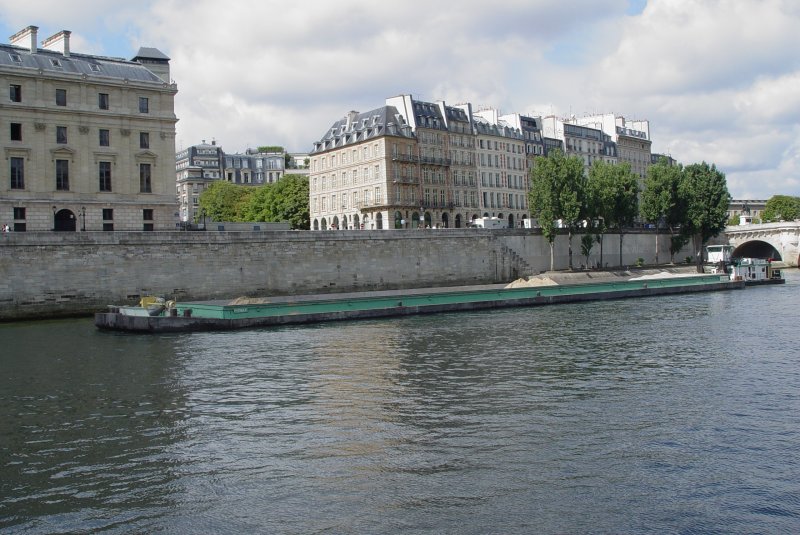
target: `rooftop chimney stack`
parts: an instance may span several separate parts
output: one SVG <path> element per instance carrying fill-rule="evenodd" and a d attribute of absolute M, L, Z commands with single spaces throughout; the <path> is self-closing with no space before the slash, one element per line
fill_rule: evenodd
<path fill-rule="evenodd" d="M 63 52 L 64 57 L 70 57 L 70 48 L 69 44 L 71 31 L 63 30 L 46 39 L 42 43 L 43 48 L 57 52 Z"/>
<path fill-rule="evenodd" d="M 9 39 L 9 43 L 18 46 L 26 46 L 24 41 L 28 38 L 30 38 L 28 45 L 31 54 L 37 54 L 37 41 L 38 27 L 31 25 L 13 35 Z"/>

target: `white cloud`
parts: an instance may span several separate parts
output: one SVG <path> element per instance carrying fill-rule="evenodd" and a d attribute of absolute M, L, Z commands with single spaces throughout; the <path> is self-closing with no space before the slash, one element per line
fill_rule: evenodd
<path fill-rule="evenodd" d="M 155 46 L 171 57 L 172 76 L 177 83 L 178 142 L 185 146 L 214 138 L 229 151 L 265 144 L 281 144 L 292 150 L 305 150 L 350 109 L 365 111 L 382 105 L 386 97 L 409 92 L 422 99 L 498 107 L 504 112 L 564 115 L 605 112 L 650 119 L 655 151 L 670 153 L 684 163 L 711 161 L 727 174 L 733 195 L 800 194 L 797 126 L 800 118 L 800 32 L 800 4 L 791 0 L 649 0 L 640 15 L 628 16 L 629 0 L 466 0 L 456 3 L 409 0 L 401 4 L 360 0 L 276 2 L 198 0 L 190 4 L 173 0 L 131 4 L 120 1 L 77 0 L 69 5 L 50 0 L 26 4 L 1 0 L 5 24 L 15 31 L 32 23 L 48 35 L 62 29 L 73 29 L 73 50 L 131 57 L 140 46 Z"/>

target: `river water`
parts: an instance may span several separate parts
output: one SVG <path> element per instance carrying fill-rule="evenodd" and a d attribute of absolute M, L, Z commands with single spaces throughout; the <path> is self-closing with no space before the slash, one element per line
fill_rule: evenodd
<path fill-rule="evenodd" d="M 457 313 L 232 332 L 148 336 L 97 332 L 89 319 L 0 324 L 0 532 L 215 533 L 795 533 L 800 531 L 800 352 L 797 339 L 800 272 L 790 270 L 787 285 L 737 291 L 470 313 Z"/>

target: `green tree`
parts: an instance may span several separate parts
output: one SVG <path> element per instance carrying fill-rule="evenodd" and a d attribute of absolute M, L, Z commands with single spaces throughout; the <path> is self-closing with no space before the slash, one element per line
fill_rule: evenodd
<path fill-rule="evenodd" d="M 680 195 L 679 189 L 684 173 L 683 168 L 680 164 L 670 165 L 668 160 L 662 157 L 657 163 L 649 167 L 644 189 L 641 196 L 641 215 L 647 221 L 656 224 L 656 263 L 658 263 L 658 241 L 660 226 L 662 222 L 669 228 L 671 239 L 675 236 L 679 229 L 686 213 L 684 200 Z M 674 262 L 674 253 L 671 253 L 670 262 Z"/>
<path fill-rule="evenodd" d="M 638 213 L 638 180 L 632 172 L 629 163 L 612 164 L 601 161 L 596 161 L 590 170 L 588 182 L 589 200 L 588 213 L 603 221 L 603 229 L 616 230 L 619 235 L 620 244 L 619 249 L 620 266 L 622 264 L 622 249 L 624 230 L 632 225 L 635 218 Z"/>
<path fill-rule="evenodd" d="M 702 272 L 702 248 L 707 241 L 724 229 L 727 218 L 727 212 L 731 198 L 727 188 L 725 175 L 712 164 L 703 163 L 697 164 L 692 164 L 685 167 L 684 176 L 679 188 L 681 197 L 685 198 L 686 206 L 686 221 L 682 231 L 683 236 L 692 236 L 694 242 L 696 263 L 698 272 Z"/>
<path fill-rule="evenodd" d="M 199 205 L 206 215 L 215 221 L 226 221 L 235 222 L 246 221 L 245 209 L 254 190 L 250 187 L 237 185 L 224 181 L 215 181 L 199 196 Z"/>
<path fill-rule="evenodd" d="M 584 234 L 581 239 L 581 254 L 585 257 L 586 261 L 586 267 L 589 268 L 589 259 L 594 243 L 595 239 L 593 235 L 589 234 Z"/>
<path fill-rule="evenodd" d="M 282 177 L 279 181 L 256 188 L 255 192 L 250 198 L 245 213 L 248 221 L 278 222 L 283 221 L 289 222 L 292 229 L 301 229 L 308 230 L 310 226 L 309 205 L 309 184 L 307 176 L 288 174 Z"/>
<path fill-rule="evenodd" d="M 558 220 L 568 229 L 569 245 L 569 268 L 573 269 L 571 237 L 583 218 L 585 210 L 585 180 L 582 160 L 576 157 L 567 157 L 559 149 L 549 152 L 547 157 L 537 158 L 531 171 L 531 191 L 529 196 L 532 213 L 538 218 L 542 231 L 550 246 L 550 269 L 554 270 L 554 243 L 558 230 Z"/>
<path fill-rule="evenodd" d="M 280 146 L 259 146 L 257 149 L 259 153 L 281 153 L 285 152 L 285 151 L 284 147 Z"/>
<path fill-rule="evenodd" d="M 762 216 L 765 221 L 791 221 L 800 218 L 800 197 L 796 197 L 784 195 L 773 195 L 767 202 L 764 210 Z"/>

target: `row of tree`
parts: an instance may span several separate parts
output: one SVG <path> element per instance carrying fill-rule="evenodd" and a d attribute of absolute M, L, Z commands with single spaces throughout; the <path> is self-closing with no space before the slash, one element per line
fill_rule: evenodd
<path fill-rule="evenodd" d="M 765 208 L 761 215 L 764 222 L 792 221 L 800 218 L 800 197 L 783 195 L 775 195 L 766 202 Z"/>
<path fill-rule="evenodd" d="M 215 221 L 246 222 L 289 222 L 292 229 L 309 230 L 309 185 L 307 176 L 288 174 L 276 182 L 256 187 L 237 185 L 224 181 L 215 181 L 200 195 L 199 205 L 206 215 Z"/>
<path fill-rule="evenodd" d="M 573 270 L 572 236 L 579 231 L 585 234 L 582 244 L 583 253 L 587 256 L 591 250 L 591 235 L 601 245 L 600 264 L 603 257 L 603 235 L 610 232 L 618 234 L 620 243 L 619 253 L 622 266 L 622 247 L 625 230 L 631 228 L 638 217 L 660 229 L 664 225 L 670 230 L 671 242 L 670 246 L 671 258 L 693 238 L 698 251 L 712 236 L 716 235 L 725 227 L 730 199 L 724 174 L 706 162 L 684 166 L 677 164 L 671 165 L 666 158 L 649 167 L 644 189 L 640 191 L 638 180 L 628 163 L 612 164 L 597 160 L 585 174 L 582 159 L 556 150 L 549 153 L 547 157 L 537 159 L 531 173 L 530 207 L 533 216 L 538 218 L 543 234 L 550 244 L 551 270 L 554 263 L 554 242 L 560 228 L 566 229 L 569 241 L 569 268 Z M 702 254 L 696 254 L 697 266 L 701 270 Z M 658 247 L 658 231 L 656 237 L 656 262 Z"/>

